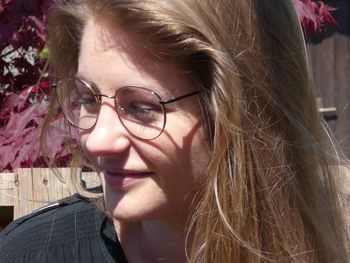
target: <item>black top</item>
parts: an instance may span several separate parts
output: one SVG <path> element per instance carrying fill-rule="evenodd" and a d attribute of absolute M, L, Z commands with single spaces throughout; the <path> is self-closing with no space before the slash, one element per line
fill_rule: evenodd
<path fill-rule="evenodd" d="M 57 203 L 45 207 L 36 212 L 16 220 L 6 227 L 0 234 L 0 263 L 7 263 L 103 263 L 123 263 L 127 262 L 124 254 L 116 235 L 112 221 L 97 209 L 95 205 L 82 197 L 78 195 L 74 195 Z"/>

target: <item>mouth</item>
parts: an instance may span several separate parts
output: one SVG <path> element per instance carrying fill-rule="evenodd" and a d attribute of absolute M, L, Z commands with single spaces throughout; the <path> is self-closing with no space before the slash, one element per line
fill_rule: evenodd
<path fill-rule="evenodd" d="M 111 176 L 122 177 L 136 177 L 134 178 L 140 177 L 149 176 L 153 173 L 152 172 L 144 171 L 113 171 L 105 170 L 105 174 L 106 173 Z"/>
<path fill-rule="evenodd" d="M 119 190 L 129 188 L 146 180 L 152 177 L 154 173 L 147 171 L 128 171 L 124 170 L 120 171 L 114 171 L 105 170 L 103 173 L 107 187 Z"/>

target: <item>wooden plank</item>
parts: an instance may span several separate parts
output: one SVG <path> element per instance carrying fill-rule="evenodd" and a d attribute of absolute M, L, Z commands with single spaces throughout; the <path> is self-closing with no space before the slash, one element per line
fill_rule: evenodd
<path fill-rule="evenodd" d="M 320 44 L 320 53 L 318 54 L 320 57 L 321 68 L 320 77 L 320 81 L 319 85 L 322 90 L 324 107 L 337 107 L 335 101 L 335 89 L 334 66 L 334 36 L 322 40 Z M 335 125 L 336 119 L 327 122 L 330 127 L 331 127 L 332 131 L 335 131 Z"/>
<path fill-rule="evenodd" d="M 349 105 L 350 101 L 350 75 L 349 56 L 350 50 L 349 37 L 336 33 L 335 36 L 335 62 L 334 66 L 335 70 L 336 101 L 337 109 L 337 118 L 335 129 L 335 135 L 341 146 L 341 147 L 347 156 L 350 157 L 350 109 Z"/>
<path fill-rule="evenodd" d="M 94 172 L 85 172 L 82 174 L 82 178 L 86 183 L 86 187 L 88 188 L 92 188 L 97 187 L 101 185 L 101 181 L 99 176 Z"/>
<path fill-rule="evenodd" d="M 58 180 L 60 179 L 49 169 L 38 168 L 34 168 L 32 171 L 32 177 L 34 192 L 33 190 L 34 209 L 41 207 L 49 203 L 54 202 L 67 196 L 72 195 L 74 191 L 69 183 L 68 176 L 69 178 L 69 169 L 67 168 L 63 169 L 59 169 L 61 174 L 65 181 Z"/>
<path fill-rule="evenodd" d="M 322 105 L 320 106 L 325 106 L 323 102 L 323 98 L 324 96 L 323 91 L 321 87 L 321 82 L 320 77 L 322 74 L 322 70 L 321 66 L 322 64 L 320 60 L 319 54 L 320 52 L 319 50 L 321 49 L 320 45 L 309 44 L 308 47 L 310 64 L 311 66 L 311 70 L 312 76 L 316 91 L 316 96 L 322 99 Z"/>
<path fill-rule="evenodd" d="M 70 178 L 72 175 L 72 170 L 69 168 L 61 168 L 57 169 L 59 176 L 50 169 L 48 168 L 32 168 L 30 169 L 18 169 L 15 174 L 14 194 L 15 198 L 13 201 L 14 211 L 14 219 L 30 213 L 34 210 L 39 208 L 45 205 L 56 201 L 73 194 L 75 191 L 71 182 Z M 83 177 L 86 181 L 88 187 L 94 187 L 100 185 L 98 177 L 95 173 L 83 173 Z"/>
<path fill-rule="evenodd" d="M 15 192 L 14 207 L 14 219 L 30 213 L 34 210 L 33 203 L 33 190 L 32 173 L 31 169 L 18 169 L 15 173 L 15 189 L 14 194 Z"/>
<path fill-rule="evenodd" d="M 30 169 L 17 169 L 17 178 L 18 182 L 16 186 L 16 200 L 14 203 L 14 219 L 30 213 L 34 210 L 39 208 L 47 204 L 61 199 L 74 193 L 71 186 L 58 178 L 50 169 L 44 168 L 34 168 Z M 62 175 L 64 179 L 68 179 L 68 173 L 69 169 L 59 169 L 59 171 Z"/>
<path fill-rule="evenodd" d="M 45 183 L 46 186 L 48 190 L 47 195 L 47 202 L 53 202 L 63 198 L 67 196 L 72 195 L 75 191 L 72 186 L 69 179 L 70 173 L 70 169 L 68 168 L 60 168 L 58 170 L 62 178 L 56 176 L 56 175 L 52 170 L 48 170 L 42 171 L 43 176 L 43 184 Z M 62 179 L 64 180 L 59 180 Z"/>
<path fill-rule="evenodd" d="M 334 64 L 334 47 L 335 45 L 334 40 L 334 36 L 324 39 L 320 43 L 314 44 L 309 44 L 309 49 L 311 60 L 313 78 L 317 97 L 319 97 L 322 102 L 320 106 L 327 108 L 338 108 L 335 101 Z M 332 131 L 335 131 L 335 120 L 329 120 L 328 123 Z"/>
<path fill-rule="evenodd" d="M 320 43 L 314 44 L 309 44 L 309 50 L 311 54 L 311 59 L 312 71 L 314 75 L 314 79 L 317 95 L 319 98 L 320 106 L 326 108 L 336 108 L 336 113 L 331 115 L 337 116 L 328 120 L 328 125 L 329 125 L 346 156 L 350 158 L 350 101 L 350 40 L 348 35 L 337 32 L 331 36 L 322 40 Z M 350 24 L 347 22 L 347 28 L 350 29 Z M 344 23 L 340 26 L 344 27 Z M 345 9 L 349 11 L 350 9 Z"/>
<path fill-rule="evenodd" d="M 57 197 L 64 197 L 68 195 L 73 194 L 75 190 L 70 182 L 71 170 L 70 168 L 60 168 L 57 170 L 59 173 L 61 178 L 58 178 L 54 172 L 50 169 L 46 168 L 34 168 L 30 169 L 20 169 L 21 179 L 23 171 L 30 172 L 30 176 L 35 175 L 33 183 L 35 184 L 34 189 L 37 189 L 34 192 L 34 199 L 38 200 L 44 200 L 41 202 L 47 202 L 47 200 L 56 200 Z M 19 182 L 18 173 L 15 177 L 15 173 L 0 173 L 0 206 L 14 206 L 14 196 L 20 195 L 18 194 L 19 189 L 17 189 L 15 194 L 15 188 L 20 186 L 16 186 Z M 82 179 L 85 181 L 88 188 L 98 187 L 101 184 L 99 176 L 94 172 L 84 172 L 82 175 Z"/>
<path fill-rule="evenodd" d="M 320 61 L 322 69 L 321 75 L 320 77 L 321 83 L 320 83 L 324 96 L 323 102 L 325 107 L 335 107 L 335 101 L 334 94 L 335 96 L 334 75 L 334 37 L 330 37 L 323 40 L 320 44 L 321 47 L 319 55 L 321 57 L 321 61 Z"/>
<path fill-rule="evenodd" d="M 307 46 L 307 51 L 308 59 L 310 70 L 311 78 L 313 82 L 315 88 L 315 92 L 317 99 L 317 106 L 320 112 L 320 108 L 324 108 L 323 102 L 323 98 L 321 90 L 318 83 L 320 82 L 319 78 L 320 74 L 319 75 L 320 70 L 320 66 L 318 54 L 319 45 L 314 45 L 316 44 L 309 43 Z"/>
<path fill-rule="evenodd" d="M 14 173 L 1 173 L 0 176 L 0 206 L 13 206 L 14 198 Z"/>

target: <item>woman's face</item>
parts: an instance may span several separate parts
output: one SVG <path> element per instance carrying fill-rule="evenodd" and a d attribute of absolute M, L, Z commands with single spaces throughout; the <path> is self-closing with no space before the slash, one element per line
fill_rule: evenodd
<path fill-rule="evenodd" d="M 129 222 L 150 219 L 183 220 L 186 216 L 200 179 L 206 176 L 211 151 L 201 113 L 198 94 L 166 106 L 167 121 L 163 133 L 156 139 L 147 141 L 136 138 L 125 129 L 118 118 L 113 99 L 102 97 L 100 113 L 95 128 L 81 133 L 81 141 L 85 152 L 91 161 L 96 164 L 97 168 L 101 175 L 107 209 L 114 218 L 122 222 Z M 153 90 L 166 100 L 197 90 L 193 82 L 183 74 L 179 73 L 172 64 L 162 65 L 151 60 L 147 54 L 136 47 L 139 43 L 129 35 L 121 31 L 114 31 L 111 35 L 94 21 L 89 21 L 83 31 L 77 76 L 94 86 L 100 93 L 113 96 L 119 88 L 126 86 L 132 86 L 145 87 Z"/>

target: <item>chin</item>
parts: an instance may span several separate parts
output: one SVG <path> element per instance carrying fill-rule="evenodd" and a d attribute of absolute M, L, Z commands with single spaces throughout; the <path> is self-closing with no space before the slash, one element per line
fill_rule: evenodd
<path fill-rule="evenodd" d="M 104 192 L 105 194 L 105 202 L 107 210 L 111 217 L 122 223 L 130 223 L 144 220 L 161 219 L 162 217 L 166 217 L 166 214 L 169 213 L 168 204 L 165 196 L 161 195 L 151 195 L 146 193 L 140 189 L 136 191 L 122 192 L 124 191 L 115 191 L 111 189 L 110 190 L 107 185 Z M 153 191 L 147 191 L 149 193 Z"/>

